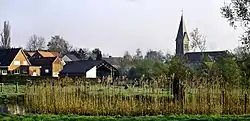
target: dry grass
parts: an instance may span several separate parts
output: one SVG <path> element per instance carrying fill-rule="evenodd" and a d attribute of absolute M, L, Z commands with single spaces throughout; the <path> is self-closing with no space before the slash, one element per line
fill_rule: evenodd
<path fill-rule="evenodd" d="M 167 89 L 153 87 L 149 85 L 145 87 L 137 87 L 126 89 L 122 86 L 106 86 L 85 84 L 85 81 L 60 80 L 55 82 L 42 81 L 39 83 L 29 86 L 26 90 L 26 110 L 30 112 L 41 113 L 68 114 L 100 115 L 124 115 L 128 116 L 149 115 L 181 114 L 241 114 L 250 113 L 250 105 L 249 101 L 250 97 L 249 90 L 244 90 L 237 88 L 228 88 L 223 91 L 217 86 L 198 87 L 186 88 L 185 99 L 182 101 L 178 101 L 174 100 L 171 90 L 171 86 Z"/>

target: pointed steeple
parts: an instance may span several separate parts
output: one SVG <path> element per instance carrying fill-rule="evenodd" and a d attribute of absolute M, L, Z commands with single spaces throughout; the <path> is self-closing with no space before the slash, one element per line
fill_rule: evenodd
<path fill-rule="evenodd" d="M 176 39 L 176 55 L 184 55 L 185 53 L 185 52 L 189 51 L 189 39 L 185 24 L 183 18 L 183 13 L 181 16 L 181 20 L 180 22 L 178 31 Z"/>

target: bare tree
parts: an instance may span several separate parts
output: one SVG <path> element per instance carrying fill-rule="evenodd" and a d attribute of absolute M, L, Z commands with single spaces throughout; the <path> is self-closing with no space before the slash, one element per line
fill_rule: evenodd
<path fill-rule="evenodd" d="M 26 49 L 32 51 L 38 50 L 42 50 L 46 48 L 45 39 L 42 37 L 38 37 L 38 36 L 34 34 L 35 35 L 33 35 L 30 37 L 28 43 L 27 41 Z"/>
<path fill-rule="evenodd" d="M 198 49 L 197 48 L 202 52 L 206 50 L 206 37 L 199 33 L 201 32 L 197 29 L 199 28 L 195 28 L 190 34 L 191 40 L 191 48 L 194 50 Z"/>
<path fill-rule="evenodd" d="M 51 41 L 47 43 L 48 50 L 53 51 L 59 52 L 63 55 L 66 54 L 72 50 L 72 46 L 67 42 L 69 41 L 64 40 L 62 37 L 58 36 L 52 36 Z"/>
<path fill-rule="evenodd" d="M 10 26 L 8 21 L 4 21 L 4 26 L 3 30 L 0 34 L 1 34 L 1 44 L 2 48 L 10 48 L 11 39 L 10 34 Z"/>

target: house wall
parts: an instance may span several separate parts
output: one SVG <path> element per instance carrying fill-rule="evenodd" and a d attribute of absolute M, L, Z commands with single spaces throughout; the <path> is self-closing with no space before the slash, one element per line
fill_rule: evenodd
<path fill-rule="evenodd" d="M 41 75 L 40 72 L 41 74 L 40 67 L 34 66 L 30 66 L 29 69 L 29 75 L 34 76 L 40 76 Z"/>
<path fill-rule="evenodd" d="M 52 72 L 52 66 L 42 66 L 40 70 L 40 75 L 42 76 L 51 77 L 53 73 Z"/>
<path fill-rule="evenodd" d="M 63 64 L 59 58 L 56 58 L 53 63 L 52 66 L 52 76 L 54 77 L 58 77 L 59 73 L 63 68 Z"/>
<path fill-rule="evenodd" d="M 29 62 L 24 54 L 25 53 L 21 51 L 23 50 L 20 50 L 12 62 L 8 68 L 9 71 L 12 71 L 18 68 L 22 65 L 29 65 Z"/>
<path fill-rule="evenodd" d="M 97 69 L 95 65 L 94 67 L 90 69 L 90 70 L 86 72 L 86 78 L 97 78 L 97 70 L 96 72 Z"/>

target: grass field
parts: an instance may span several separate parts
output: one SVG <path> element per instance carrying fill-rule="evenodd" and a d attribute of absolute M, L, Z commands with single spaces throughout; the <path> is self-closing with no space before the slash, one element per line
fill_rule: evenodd
<path fill-rule="evenodd" d="M 15 84 L 3 84 L 5 85 L 0 85 L 0 96 L 3 95 L 21 95 L 25 93 L 26 85 L 18 85 L 18 86 Z"/>
<path fill-rule="evenodd" d="M 0 115 L 0 121 L 42 121 L 40 120 L 47 121 L 57 121 L 61 120 L 78 121 L 219 121 L 236 121 L 234 120 L 241 121 L 245 121 L 250 120 L 250 116 L 196 116 L 194 115 L 190 116 L 186 115 L 178 116 L 171 115 L 173 116 L 148 116 L 132 117 L 110 116 L 87 116 L 69 115 Z"/>

